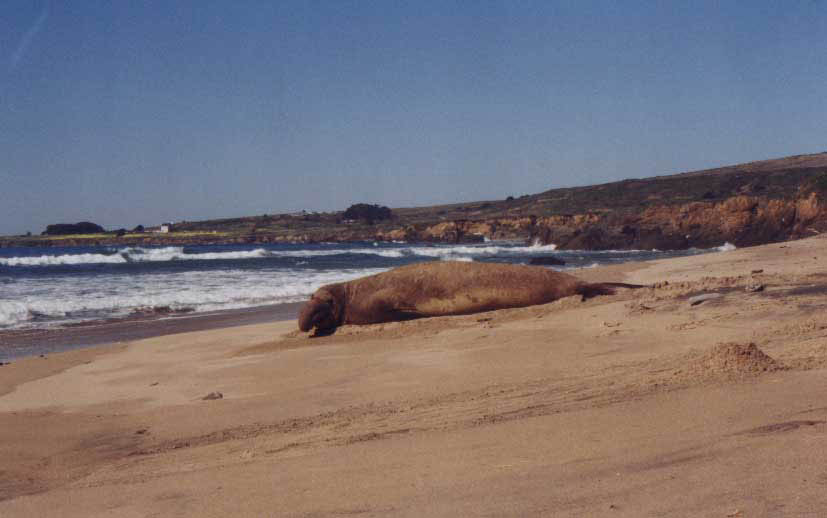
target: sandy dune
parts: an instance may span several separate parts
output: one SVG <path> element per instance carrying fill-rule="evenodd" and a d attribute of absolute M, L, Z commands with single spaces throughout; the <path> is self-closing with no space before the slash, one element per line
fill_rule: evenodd
<path fill-rule="evenodd" d="M 644 283 L 655 287 L 582 301 L 572 298 L 541 306 L 471 315 L 341 329 L 331 337 L 311 338 L 295 330 L 295 322 L 247 326 L 168 336 L 20 361 L 0 368 L 0 516 L 619 516 L 827 516 L 827 238 L 817 238 L 707 255 L 581 271 L 586 280 Z M 211 392 L 221 392 L 221 399 L 202 399 Z M 692 306 L 701 294 L 717 294 Z"/>

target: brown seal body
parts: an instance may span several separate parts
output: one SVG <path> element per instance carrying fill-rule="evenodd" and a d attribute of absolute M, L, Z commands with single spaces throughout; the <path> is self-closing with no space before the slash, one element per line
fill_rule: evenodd
<path fill-rule="evenodd" d="M 640 286 L 615 283 L 593 284 L 586 283 L 573 276 L 542 267 L 494 263 L 456 262 L 447 261 L 414 264 L 347 282 L 327 285 L 318 289 L 299 313 L 299 327 L 303 332 L 315 328 L 319 331 L 329 331 L 342 324 L 368 324 L 435 316 L 460 315 L 506 308 L 520 307 L 547 303 L 565 297 L 579 294 L 587 297 L 614 293 L 614 288 L 619 286 L 632 288 Z"/>

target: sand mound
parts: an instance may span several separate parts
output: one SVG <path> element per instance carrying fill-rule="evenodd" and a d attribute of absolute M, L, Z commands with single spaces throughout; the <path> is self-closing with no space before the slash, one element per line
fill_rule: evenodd
<path fill-rule="evenodd" d="M 749 373 L 781 370 L 781 365 L 775 360 L 766 354 L 753 343 L 746 344 L 732 343 L 724 343 L 717 345 L 699 359 L 696 366 L 709 372 L 740 373 Z"/>
<path fill-rule="evenodd" d="M 784 366 L 766 354 L 753 343 L 744 344 L 740 343 L 723 343 L 715 346 L 710 350 L 704 353 L 690 355 L 684 359 L 683 366 L 675 372 L 676 377 L 680 379 L 728 378 L 784 370 Z"/>

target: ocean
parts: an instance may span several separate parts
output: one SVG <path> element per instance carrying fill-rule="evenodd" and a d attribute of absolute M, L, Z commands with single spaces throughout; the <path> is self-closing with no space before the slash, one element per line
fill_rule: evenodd
<path fill-rule="evenodd" d="M 0 330 L 52 329 L 92 322 L 151 315 L 166 317 L 296 303 L 307 299 L 316 289 L 325 284 L 353 279 L 412 263 L 437 260 L 484 261 L 525 264 L 534 256 L 553 255 L 567 264 L 554 267 L 564 271 L 601 265 L 727 250 L 732 245 L 706 250 L 666 251 L 557 251 L 553 245 L 542 246 L 511 242 L 495 242 L 461 245 L 432 245 L 376 242 L 357 243 L 284 244 L 266 245 L 221 245 L 170 247 L 126 247 L 0 248 Z"/>

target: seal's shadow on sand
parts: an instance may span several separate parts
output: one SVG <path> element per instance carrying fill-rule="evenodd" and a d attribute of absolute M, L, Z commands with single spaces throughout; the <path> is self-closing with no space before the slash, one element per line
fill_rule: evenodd
<path fill-rule="evenodd" d="M 399 322 L 406 322 L 415 320 L 429 318 L 413 311 L 393 311 L 393 318 L 385 322 L 379 322 L 380 324 L 384 323 Z M 326 329 L 316 327 L 312 335 L 311 333 L 307 338 L 321 338 L 334 335 L 339 328 L 335 327 Z M 468 316 L 466 315 L 454 315 L 457 316 Z"/>
<path fill-rule="evenodd" d="M 335 334 L 337 328 L 330 328 L 324 329 L 316 328 L 313 334 L 309 335 L 309 338 L 313 339 L 314 338 L 320 338 L 328 336 Z"/>

